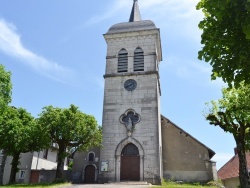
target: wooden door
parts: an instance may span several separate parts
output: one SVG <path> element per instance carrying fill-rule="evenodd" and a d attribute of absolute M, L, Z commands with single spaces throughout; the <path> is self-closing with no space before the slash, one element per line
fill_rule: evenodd
<path fill-rule="evenodd" d="M 95 167 L 93 165 L 89 165 L 85 167 L 85 174 L 84 183 L 91 183 L 89 184 L 95 183 Z"/>
<path fill-rule="evenodd" d="M 40 173 L 37 169 L 36 171 L 32 170 L 31 173 L 30 183 L 38 183 L 39 181 L 39 173 Z"/>
<path fill-rule="evenodd" d="M 122 151 L 121 162 L 120 180 L 123 181 L 139 181 L 140 179 L 140 158 L 138 149 L 135 145 L 131 144 L 126 145 Z"/>

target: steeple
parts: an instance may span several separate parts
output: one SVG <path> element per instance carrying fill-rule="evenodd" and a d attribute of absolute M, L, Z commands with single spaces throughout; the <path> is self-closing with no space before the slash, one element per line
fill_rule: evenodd
<path fill-rule="evenodd" d="M 141 21 L 141 17 L 138 4 L 138 0 L 134 0 L 134 1 L 130 17 L 129 22 Z"/>

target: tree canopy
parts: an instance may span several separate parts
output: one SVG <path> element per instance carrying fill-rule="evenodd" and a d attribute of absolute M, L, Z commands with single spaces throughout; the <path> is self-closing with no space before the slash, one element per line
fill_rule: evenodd
<path fill-rule="evenodd" d="M 47 128 L 51 139 L 53 143 L 58 143 L 58 162 L 57 166 L 56 179 L 61 179 L 63 170 L 65 157 L 68 155 L 68 151 L 72 148 L 77 146 L 79 150 L 85 150 L 91 147 L 96 146 L 100 146 L 102 138 L 101 131 L 98 126 L 97 122 L 93 116 L 82 113 L 76 106 L 72 105 L 68 108 L 58 108 L 51 106 L 44 107 L 42 112 L 39 116 L 38 120 L 40 125 Z"/>
<path fill-rule="evenodd" d="M 0 149 L 3 149 L 6 154 L 13 157 L 10 179 L 11 183 L 15 182 L 15 176 L 18 171 L 19 157 L 21 153 L 31 152 L 34 151 L 38 151 L 49 146 L 50 142 L 49 138 L 46 134 L 46 132 L 43 127 L 41 127 L 31 115 L 26 110 L 22 108 L 18 108 L 7 106 L 3 113 L 2 117 L 0 121 Z"/>
<path fill-rule="evenodd" d="M 250 86 L 243 83 L 241 83 L 238 88 L 222 88 L 222 94 L 223 94 L 222 98 L 217 101 L 213 101 L 208 104 L 209 108 L 209 112 L 206 114 L 206 118 L 210 123 L 212 125 L 218 126 L 225 131 L 232 133 L 236 143 L 240 163 L 239 170 L 240 179 L 241 187 L 245 187 L 249 186 L 248 183 L 248 173 L 246 169 L 246 161 L 245 152 L 250 149 L 250 90 Z"/>
<path fill-rule="evenodd" d="M 5 72 L 4 66 L 0 64 L 0 111 L 2 110 L 4 106 L 5 106 L 11 102 L 11 92 L 12 88 L 11 77 L 11 73 L 6 71 Z"/>
<path fill-rule="evenodd" d="M 7 106 L 11 101 L 11 92 L 12 88 L 11 79 L 11 73 L 6 71 L 5 72 L 4 66 L 0 64 L 0 122 L 3 116 L 3 113 Z M 7 158 L 7 153 L 6 155 L 4 151 L 2 151 L 3 156 L 1 161 L 2 165 L 0 167 L 0 185 L 4 184 L 3 183 L 3 177 L 5 165 L 5 162 Z"/>
<path fill-rule="evenodd" d="M 201 43 L 203 46 L 199 53 L 198 58 L 210 63 L 212 67 L 212 73 L 211 78 L 215 79 L 220 76 L 231 88 L 232 85 L 239 86 L 240 82 L 244 81 L 248 84 L 250 84 L 250 65 L 249 67 L 250 59 L 250 0 L 200 0 L 196 8 L 202 10 L 205 16 L 203 20 L 199 24 L 199 28 L 203 30 L 201 37 Z"/>

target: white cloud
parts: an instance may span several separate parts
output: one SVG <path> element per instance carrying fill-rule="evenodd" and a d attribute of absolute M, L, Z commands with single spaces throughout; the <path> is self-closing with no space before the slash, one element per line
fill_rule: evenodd
<path fill-rule="evenodd" d="M 16 58 L 20 60 L 24 63 L 40 73 L 50 78 L 60 82 L 66 83 L 70 81 L 72 81 L 71 80 L 73 76 L 73 72 L 70 70 L 56 63 L 36 54 L 33 52 L 29 50 L 24 47 L 21 41 L 21 38 L 17 31 L 16 27 L 12 24 L 2 19 L 0 19 L 0 51 L 1 51 L 8 55 Z"/>
<path fill-rule="evenodd" d="M 196 5 L 199 0 L 187 0 L 189 1 L 183 0 L 146 0 L 141 3 L 141 9 L 143 13 L 142 17 L 145 17 L 149 19 L 153 18 L 160 26 L 161 30 L 165 30 L 169 32 L 173 32 L 177 36 L 179 35 L 191 38 L 197 40 L 195 41 L 200 41 L 200 36 L 201 32 L 198 27 L 199 20 L 202 20 L 203 16 L 202 12 L 196 10 Z"/>
<path fill-rule="evenodd" d="M 226 84 L 223 82 L 221 78 L 217 78 L 216 80 L 211 81 L 211 76 L 212 70 L 211 66 L 207 63 L 199 61 L 195 61 L 191 60 L 186 57 L 185 58 L 174 56 L 170 56 L 167 58 L 167 62 L 163 62 L 161 65 L 161 69 L 166 71 L 170 71 L 171 72 L 180 78 L 181 78 L 188 81 L 195 82 L 202 85 L 206 84 L 213 87 L 219 88 L 226 87 Z"/>
<path fill-rule="evenodd" d="M 118 0 L 120 1 L 115 1 L 111 7 L 110 8 L 110 4 L 108 7 L 109 7 L 106 12 L 102 14 L 97 16 L 97 15 L 93 17 L 86 23 L 87 25 L 96 24 L 107 19 L 112 17 L 116 15 L 116 14 L 124 9 L 127 10 L 125 7 L 131 6 L 132 0 L 131 2 L 126 0 Z"/>

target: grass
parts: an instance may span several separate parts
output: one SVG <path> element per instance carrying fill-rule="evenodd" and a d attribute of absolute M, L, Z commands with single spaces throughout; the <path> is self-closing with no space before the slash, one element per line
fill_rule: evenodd
<path fill-rule="evenodd" d="M 163 182 L 162 186 L 154 186 L 151 188 L 219 188 L 215 186 L 205 186 L 197 184 L 180 184 L 173 182 Z"/>
<path fill-rule="evenodd" d="M 31 187 L 40 188 L 48 187 L 51 188 L 58 188 L 62 186 L 65 187 L 63 186 L 68 186 L 72 184 L 70 183 L 40 183 L 38 184 L 14 184 L 10 185 L 0 186 L 2 188 L 27 188 Z"/>
<path fill-rule="evenodd" d="M 62 187 L 69 186 L 72 184 L 70 183 L 40 183 L 38 184 L 17 184 L 1 186 L 0 187 L 0 188 L 4 187 L 2 188 L 33 188 L 31 187 L 40 188 L 48 187 L 51 188 L 58 188 Z M 197 184 L 180 184 L 173 182 L 168 182 L 164 181 L 162 186 L 152 186 L 152 188 L 219 188 L 216 186 L 205 186 Z"/>

